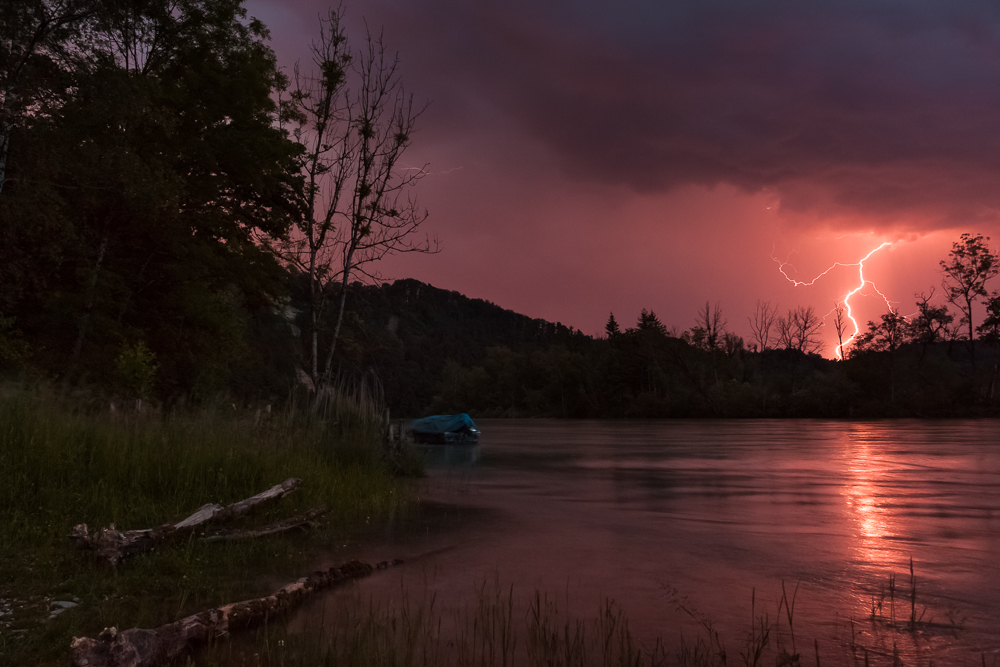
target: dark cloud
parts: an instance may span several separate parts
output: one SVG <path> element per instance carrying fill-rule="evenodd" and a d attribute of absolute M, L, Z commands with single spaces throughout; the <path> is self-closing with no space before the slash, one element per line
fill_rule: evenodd
<path fill-rule="evenodd" d="M 371 3 L 350 11 L 373 13 L 414 69 L 415 86 L 433 98 L 430 133 L 486 132 L 477 115 L 484 104 L 500 111 L 553 151 L 562 169 L 573 178 L 628 186 L 640 192 L 664 191 L 685 184 L 732 184 L 752 192 L 766 187 L 779 195 L 785 207 L 839 209 L 899 218 L 919 216 L 928 224 L 946 224 L 968 216 L 991 217 L 1000 204 L 1000 6 L 992 3 L 850 2 L 533 2 L 469 3 L 456 0 L 431 0 L 420 2 Z"/>

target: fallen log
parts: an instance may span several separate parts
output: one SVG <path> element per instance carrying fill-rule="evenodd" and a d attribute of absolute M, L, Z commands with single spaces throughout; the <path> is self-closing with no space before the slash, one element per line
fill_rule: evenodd
<path fill-rule="evenodd" d="M 177 658 L 193 648 L 237 630 L 250 628 L 289 610 L 317 591 L 370 575 L 374 569 L 380 570 L 403 562 L 398 560 L 383 562 L 374 566 L 354 560 L 340 566 L 317 572 L 284 587 L 271 596 L 234 603 L 199 613 L 155 629 L 133 629 L 119 631 L 115 628 L 107 628 L 95 638 L 74 638 L 71 644 L 72 664 L 77 667 L 157 667 Z"/>
<path fill-rule="evenodd" d="M 199 539 L 206 542 L 223 541 L 230 541 L 259 538 L 278 534 L 299 528 L 312 528 L 316 526 L 315 519 L 329 511 L 324 505 L 310 510 L 305 513 L 287 518 L 257 529 L 247 530 L 240 530 L 218 531 L 211 535 L 207 535 Z"/>
<path fill-rule="evenodd" d="M 289 479 L 251 497 L 225 506 L 213 503 L 206 504 L 188 517 L 175 524 L 165 524 L 155 528 L 124 531 L 117 530 L 113 524 L 91 534 L 86 524 L 79 524 L 71 530 L 70 538 L 79 549 L 95 552 L 98 557 L 106 559 L 114 565 L 128 557 L 147 552 L 162 543 L 188 535 L 196 530 L 209 524 L 231 521 L 244 515 L 264 503 L 282 498 L 298 488 L 301 480 L 294 478 Z"/>

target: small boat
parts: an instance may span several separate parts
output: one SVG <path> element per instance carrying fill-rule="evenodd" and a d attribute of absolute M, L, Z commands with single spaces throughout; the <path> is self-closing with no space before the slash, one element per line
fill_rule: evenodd
<path fill-rule="evenodd" d="M 463 413 L 455 415 L 438 415 L 415 420 L 409 425 L 409 430 L 414 442 L 424 444 L 458 444 L 473 445 L 478 444 L 480 432 L 468 414 Z"/>

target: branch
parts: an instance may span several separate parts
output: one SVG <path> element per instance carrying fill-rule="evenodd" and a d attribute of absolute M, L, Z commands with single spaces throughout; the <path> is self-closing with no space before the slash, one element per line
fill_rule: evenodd
<path fill-rule="evenodd" d="M 175 524 L 165 524 L 155 528 L 125 531 L 118 531 L 113 525 L 90 534 L 86 524 L 78 524 L 69 536 L 79 549 L 93 551 L 100 557 L 106 559 L 113 565 L 131 556 L 148 552 L 158 545 L 191 533 L 198 528 L 211 523 L 229 522 L 244 515 L 261 504 L 284 497 L 298 488 L 300 479 L 290 478 L 280 484 L 251 497 L 226 506 L 211 503 L 203 506 L 190 516 Z"/>
<path fill-rule="evenodd" d="M 258 529 L 248 530 L 241 530 L 219 531 L 213 534 L 201 538 L 202 541 L 210 542 L 221 541 L 232 541 L 258 538 L 283 533 L 298 528 L 313 528 L 316 524 L 314 520 L 329 511 L 324 505 L 312 509 L 305 513 L 287 518 Z"/>
<path fill-rule="evenodd" d="M 175 659 L 197 646 L 226 635 L 235 630 L 250 628 L 288 611 L 299 604 L 312 593 L 370 575 L 375 569 L 380 570 L 403 562 L 398 560 L 379 563 L 375 566 L 354 560 L 340 566 L 317 572 L 286 586 L 269 596 L 235 603 L 204 611 L 154 629 L 135 628 L 120 632 L 115 628 L 107 628 L 95 638 L 76 637 L 71 641 L 72 664 L 77 667 L 155 667 Z"/>

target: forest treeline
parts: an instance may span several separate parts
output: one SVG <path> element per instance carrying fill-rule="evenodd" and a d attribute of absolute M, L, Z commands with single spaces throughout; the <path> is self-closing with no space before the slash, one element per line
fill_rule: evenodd
<path fill-rule="evenodd" d="M 1000 297 L 986 289 L 998 267 L 984 237 L 965 234 L 942 263 L 943 291 L 919 296 L 913 314 L 890 309 L 852 340 L 843 303 L 825 321 L 806 306 L 782 313 L 768 302 L 758 302 L 747 340 L 728 329 L 721 309 L 708 303 L 688 332 L 668 331 L 652 311 L 642 311 L 632 327 L 609 318 L 606 335 L 598 338 L 411 280 L 381 283 L 376 261 L 395 252 L 436 252 L 437 242 L 419 233 L 426 216 L 413 193 L 424 170 L 396 167 L 413 136 L 423 108 L 403 86 L 397 57 L 372 33 L 355 42 L 342 29 L 342 8 L 321 17 L 310 60 L 285 73 L 278 68 L 265 25 L 247 14 L 240 0 L 20 0 L 0 7 L 0 374 L 93 388 L 110 396 L 175 401 L 279 402 L 299 386 L 318 394 L 338 382 L 379 384 L 394 415 L 411 416 L 440 411 L 466 411 L 479 415 L 543 415 L 568 417 L 994 415 Z M 821 326 L 836 328 L 845 360 L 826 360 L 817 354 Z"/>
<path fill-rule="evenodd" d="M 611 313 L 603 337 L 593 338 L 573 329 L 527 318 L 484 302 L 409 280 L 379 287 L 360 288 L 350 327 L 352 340 L 360 341 L 344 359 L 353 373 L 373 372 L 383 379 L 389 403 L 397 414 L 465 411 L 482 416 L 629 417 L 939 417 L 998 415 L 997 379 L 1000 356 L 1000 294 L 988 290 L 1000 267 L 984 236 L 964 234 L 940 265 L 942 287 L 919 295 L 907 315 L 890 306 L 878 320 L 862 324 L 856 337 L 845 303 L 837 303 L 824 318 L 812 307 L 795 307 L 783 313 L 769 302 L 759 301 L 744 328 L 752 333 L 746 340 L 730 330 L 719 304 L 705 303 L 689 331 L 668 330 L 653 311 L 643 309 L 632 326 L 622 326 Z M 821 341 L 836 337 L 841 361 L 819 356 Z"/>
<path fill-rule="evenodd" d="M 392 414 L 405 415 L 466 411 L 475 416 L 535 416 L 593 418 L 738 417 L 946 417 L 1000 414 L 994 390 L 1000 349 L 993 339 L 977 339 L 974 368 L 968 342 L 956 326 L 937 331 L 932 337 L 915 324 L 894 339 L 881 333 L 882 319 L 863 328 L 860 344 L 849 346 L 845 361 L 838 361 L 817 355 L 819 327 L 793 339 L 792 347 L 778 335 L 764 348 L 725 331 L 723 313 L 710 303 L 705 309 L 720 327 L 718 337 L 705 336 L 702 323 L 685 332 L 668 331 L 653 311 L 642 311 L 633 326 L 621 327 L 612 314 L 605 337 L 592 337 L 568 327 L 528 318 L 490 303 L 407 279 L 379 286 L 356 286 L 358 297 L 348 319 L 349 343 L 342 359 L 342 372 L 381 377 Z M 912 321 L 896 314 L 896 320 Z"/>

